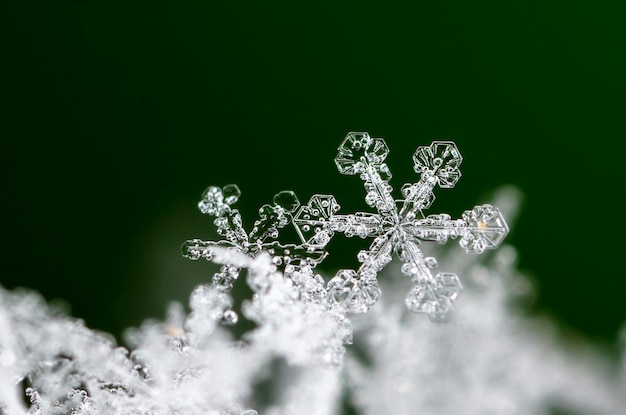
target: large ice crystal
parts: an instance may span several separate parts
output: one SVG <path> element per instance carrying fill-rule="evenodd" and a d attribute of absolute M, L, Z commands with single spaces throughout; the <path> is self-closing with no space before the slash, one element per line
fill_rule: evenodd
<path fill-rule="evenodd" d="M 449 238 L 460 238 L 460 244 L 468 253 L 482 253 L 485 249 L 497 247 L 508 232 L 508 228 L 498 209 L 490 205 L 482 205 L 464 213 L 462 219 L 454 220 L 446 214 L 423 215 L 423 210 L 428 209 L 435 198 L 433 191 L 436 186 L 447 188 L 453 187 L 461 176 L 459 168 L 462 158 L 454 142 L 435 141 L 429 146 L 419 146 L 413 156 L 415 172 L 420 173 L 420 180 L 414 184 L 406 183 L 402 188 L 403 199 L 394 199 L 389 181 L 392 176 L 388 167 L 384 162 L 390 150 L 382 138 L 371 138 L 367 132 L 349 133 L 339 147 L 339 152 L 335 160 L 340 173 L 348 175 L 359 175 L 364 182 L 366 193 L 365 202 L 377 210 L 377 214 L 361 212 L 349 215 L 331 215 L 325 218 L 312 216 L 302 208 L 295 214 L 294 223 L 297 227 L 315 227 L 318 232 L 325 235 L 320 244 L 324 246 L 335 232 L 342 232 L 347 236 L 374 237 L 369 249 L 359 252 L 358 259 L 362 264 L 357 271 L 341 270 L 329 283 L 329 295 L 352 312 L 366 312 L 380 295 L 377 283 L 377 273 L 390 262 L 394 253 L 403 261 L 401 272 L 412 279 L 413 287 L 404 301 L 412 312 L 427 313 L 432 321 L 448 321 L 453 308 L 452 304 L 462 289 L 462 285 L 455 273 L 439 273 L 433 276 L 431 270 L 437 267 L 436 258 L 424 256 L 419 247 L 422 241 L 445 243 Z M 321 196 L 314 196 L 308 205 L 316 204 Z"/>

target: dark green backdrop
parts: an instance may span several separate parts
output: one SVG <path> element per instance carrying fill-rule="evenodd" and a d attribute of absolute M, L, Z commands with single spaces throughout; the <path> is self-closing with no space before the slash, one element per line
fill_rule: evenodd
<path fill-rule="evenodd" d="M 167 299 L 185 300 L 192 287 L 210 276 L 210 264 L 188 262 L 179 256 L 179 245 L 186 237 L 215 237 L 210 219 L 195 210 L 199 195 L 208 184 L 238 183 L 244 193 L 239 204 L 248 227 L 256 217 L 256 209 L 281 189 L 293 189 L 304 202 L 314 193 L 335 193 L 347 212 L 365 208 L 363 186 L 357 178 L 338 175 L 333 162 L 337 147 L 347 131 L 367 131 L 388 141 L 395 188 L 416 178 L 409 159 L 416 147 L 438 139 L 455 139 L 464 157 L 463 177 L 455 189 L 439 191 L 432 212 L 463 213 L 499 185 L 514 183 L 526 194 L 523 212 L 508 240 L 520 250 L 520 266 L 534 274 L 539 291 L 537 310 L 547 311 L 581 333 L 610 340 L 626 316 L 622 231 L 624 219 L 618 200 L 624 189 L 623 140 L 625 135 L 626 9 L 624 1 L 503 1 L 352 2 L 152 1 L 20 1 L 3 1 L 1 19 L 2 122 L 0 127 L 2 242 L 0 284 L 7 287 L 24 286 L 39 289 L 48 299 L 61 298 L 71 304 L 73 314 L 86 320 L 90 326 L 116 333 L 149 317 L 161 317 Z M 354 265 L 356 242 L 336 242 L 326 268 Z"/>

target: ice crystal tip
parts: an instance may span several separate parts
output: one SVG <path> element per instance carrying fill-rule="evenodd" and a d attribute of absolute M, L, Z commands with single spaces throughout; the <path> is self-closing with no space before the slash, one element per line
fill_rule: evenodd
<path fill-rule="evenodd" d="M 435 141 L 429 146 L 422 146 L 417 149 L 413 156 L 414 164 L 414 169 L 416 173 L 425 174 L 436 178 L 441 188 L 452 188 L 461 177 L 461 173 L 459 167 L 462 161 L 462 158 L 455 144 L 450 141 Z"/>
<path fill-rule="evenodd" d="M 281 207 L 287 211 L 292 212 L 296 210 L 300 206 L 300 202 L 294 192 L 290 191 L 281 191 L 274 196 L 273 200 L 274 204 Z"/>
<path fill-rule="evenodd" d="M 388 155 L 389 150 L 384 140 L 380 138 L 371 138 L 367 132 L 350 132 L 338 148 L 339 152 L 335 159 L 336 164 L 340 173 L 348 175 L 360 174 L 365 171 L 366 165 L 370 164 L 379 167 Z"/>
<path fill-rule="evenodd" d="M 390 149 L 382 138 L 373 138 L 366 132 L 349 132 L 339 146 L 335 162 L 340 174 L 357 175 L 364 183 L 366 204 L 377 212 L 340 213 L 341 208 L 334 195 L 315 194 L 302 206 L 293 191 L 282 191 L 274 196 L 272 205 L 263 205 L 259 211 L 259 218 L 249 233 L 242 228 L 239 212 L 230 207 L 240 196 L 238 186 L 210 187 L 203 193 L 199 208 L 204 213 L 216 216 L 215 224 L 226 239 L 218 242 L 191 240 L 183 244 L 183 255 L 189 258 L 213 260 L 215 248 L 227 246 L 241 253 L 254 257 L 263 251 L 269 252 L 274 266 L 282 268 L 287 279 L 293 279 L 299 269 L 316 267 L 327 255 L 325 248 L 338 232 L 348 237 L 373 238 L 370 247 L 356 254 L 361 267 L 355 270 L 340 270 L 324 289 L 329 306 L 336 306 L 350 313 L 364 313 L 375 304 L 380 295 L 377 279 L 378 274 L 396 255 L 403 263 L 401 270 L 415 284 L 405 299 L 410 311 L 428 314 L 432 321 L 447 321 L 450 317 L 454 302 L 463 288 L 459 279 L 454 273 L 432 273 L 438 264 L 434 257 L 425 257 L 419 247 L 426 242 L 444 243 L 458 237 L 460 246 L 468 253 L 478 253 L 498 247 L 509 230 L 499 209 L 489 205 L 482 205 L 466 211 L 459 220 L 445 214 L 423 215 L 435 200 L 434 187 L 453 188 L 460 178 L 462 157 L 455 143 L 448 141 L 433 141 L 430 145 L 418 147 L 412 157 L 415 171 L 420 175 L 418 182 L 404 184 L 401 188 L 401 198 L 396 199 L 392 193 L 390 168 L 384 163 Z M 213 277 L 213 282 L 228 291 L 239 274 L 239 267 L 226 265 Z M 301 242 L 286 245 L 277 241 L 280 231 L 291 222 Z M 307 287 L 311 285 L 302 281 L 296 286 Z"/>

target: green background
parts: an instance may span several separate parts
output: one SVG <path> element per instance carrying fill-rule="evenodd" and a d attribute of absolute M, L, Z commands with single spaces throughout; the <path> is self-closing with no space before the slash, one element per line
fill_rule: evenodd
<path fill-rule="evenodd" d="M 417 180 L 410 158 L 416 147 L 438 139 L 454 139 L 464 157 L 461 180 L 453 190 L 439 190 L 430 213 L 447 212 L 455 216 L 488 198 L 488 192 L 503 184 L 515 184 L 526 194 L 522 213 L 507 241 L 520 249 L 520 267 L 532 274 L 539 292 L 535 311 L 551 314 L 571 328 L 596 339 L 612 340 L 626 315 L 621 194 L 624 190 L 623 141 L 625 136 L 626 8 L 624 1 L 541 1 L 317 2 L 185 1 L 167 2 L 3 1 L 1 19 L 2 122 L 0 129 L 2 242 L 0 283 L 6 287 L 24 286 L 40 290 L 47 299 L 62 298 L 92 327 L 116 333 L 149 317 L 162 317 L 168 299 L 185 300 L 194 285 L 208 280 L 214 267 L 180 258 L 179 245 L 188 237 L 216 238 L 211 220 L 197 212 L 196 204 L 205 186 L 238 183 L 243 193 L 239 206 L 248 230 L 260 206 L 282 189 L 293 189 L 304 203 L 314 193 L 335 193 L 345 212 L 365 210 L 363 187 L 358 178 L 339 175 L 333 161 L 338 145 L 348 131 L 366 131 L 385 138 L 391 150 L 388 160 L 396 192 L 404 182 Z M 354 266 L 359 241 L 335 241 L 324 269 Z"/>

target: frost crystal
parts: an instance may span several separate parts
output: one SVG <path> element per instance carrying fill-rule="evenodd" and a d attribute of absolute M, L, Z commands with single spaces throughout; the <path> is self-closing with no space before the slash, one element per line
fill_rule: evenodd
<path fill-rule="evenodd" d="M 328 283 L 324 291 L 330 302 L 350 313 L 365 313 L 377 301 L 381 293 L 376 276 L 391 260 L 394 252 L 403 263 L 401 272 L 412 279 L 413 286 L 405 300 L 407 307 L 414 312 L 427 314 L 432 321 L 443 322 L 450 318 L 454 301 L 463 287 L 456 274 L 448 272 L 432 273 L 438 264 L 434 257 L 424 257 L 419 245 L 426 241 L 445 243 L 450 238 L 460 238 L 459 244 L 467 253 L 481 253 L 486 249 L 496 248 L 508 232 L 508 228 L 499 210 L 488 204 L 477 206 L 465 212 L 460 219 L 452 219 L 448 214 L 432 214 L 424 217 L 423 211 L 431 206 L 435 198 L 433 191 L 435 187 L 452 188 L 462 175 L 459 169 L 462 158 L 455 144 L 448 141 L 435 141 L 429 146 L 419 146 L 413 156 L 415 172 L 421 175 L 417 183 L 406 183 L 402 188 L 402 199 L 394 199 L 390 183 L 391 172 L 384 162 L 390 150 L 382 138 L 372 138 L 366 132 L 350 132 L 340 145 L 335 160 L 339 172 L 346 175 L 359 175 L 364 182 L 366 193 L 365 202 L 378 213 L 359 212 L 352 214 L 338 214 L 340 207 L 333 195 L 316 194 L 302 207 L 293 192 L 283 191 L 275 195 L 273 205 L 265 205 L 260 210 L 260 216 L 249 235 L 242 229 L 240 213 L 230 207 L 241 196 L 237 186 L 209 187 L 205 192 L 198 206 L 202 212 L 216 217 L 215 221 L 218 231 L 226 240 L 215 242 L 192 239 L 183 244 L 183 253 L 187 258 L 212 260 L 215 247 L 227 247 L 252 256 L 266 250 L 274 257 L 274 264 L 284 264 L 287 277 L 302 266 L 315 267 L 327 256 L 324 249 L 335 233 L 342 233 L 349 237 L 374 238 L 369 249 L 360 251 L 356 257 L 362 264 L 358 270 L 342 269 Z M 213 278 L 213 283 L 227 291 L 239 274 L 239 268 L 226 264 Z M 279 230 L 292 221 L 302 244 L 284 245 L 272 240 L 278 238 Z"/>

